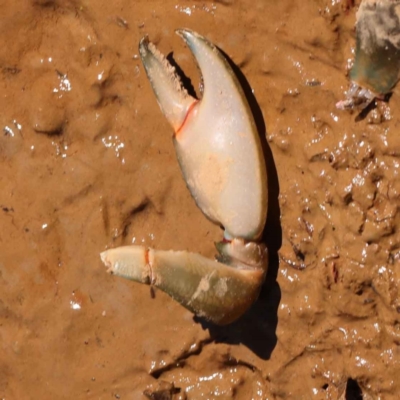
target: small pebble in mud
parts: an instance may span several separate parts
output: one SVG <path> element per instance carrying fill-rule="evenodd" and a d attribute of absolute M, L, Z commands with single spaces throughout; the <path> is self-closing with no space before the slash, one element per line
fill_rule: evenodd
<path fill-rule="evenodd" d="M 119 16 L 117 16 L 115 20 L 116 20 L 117 25 L 121 27 L 121 28 L 128 29 L 129 27 L 129 25 L 127 21 L 123 18 Z"/>

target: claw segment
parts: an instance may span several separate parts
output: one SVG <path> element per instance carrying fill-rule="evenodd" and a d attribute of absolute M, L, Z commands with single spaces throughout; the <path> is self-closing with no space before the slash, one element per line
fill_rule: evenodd
<path fill-rule="evenodd" d="M 215 262 L 195 253 L 153 250 L 138 246 L 122 247 L 104 252 L 100 256 L 110 272 L 142 283 L 151 284 L 160 288 L 191 311 L 218 324 L 230 323 L 244 313 L 257 298 L 267 270 L 268 259 L 265 246 L 257 242 L 264 228 L 267 211 L 267 175 L 260 141 L 251 111 L 236 77 L 227 61 L 218 49 L 204 37 L 186 29 L 181 29 L 176 32 L 183 38 L 192 52 L 201 70 L 204 86 L 203 98 L 199 101 L 188 95 L 174 69 L 166 59 L 146 37 L 141 40 L 139 49 L 143 64 L 162 111 L 175 131 L 173 140 L 179 163 L 188 187 L 196 203 L 207 217 L 225 228 L 224 241 L 216 245 L 220 254 Z"/>
<path fill-rule="evenodd" d="M 160 107 L 162 111 L 176 132 L 183 124 L 191 107 L 196 100 L 187 93 L 173 67 L 168 61 L 148 39 L 148 37 L 144 37 L 140 42 L 139 46 L 139 50 L 142 61 L 146 66 L 146 71 L 153 88 Z"/>
<path fill-rule="evenodd" d="M 162 251 L 151 249 L 147 249 L 142 246 L 127 246 L 102 252 L 100 256 L 110 272 L 138 282 L 149 284 L 159 288 L 167 293 L 175 300 L 197 315 L 205 317 L 214 322 L 222 325 L 232 322 L 245 312 L 257 298 L 265 273 L 265 266 L 266 252 L 263 253 L 262 263 L 256 268 L 246 268 L 238 269 L 206 258 L 198 254 L 181 251 Z M 147 251 L 149 255 L 147 262 L 145 257 L 137 256 L 146 254 Z"/>
<path fill-rule="evenodd" d="M 198 206 L 209 219 L 224 226 L 228 237 L 252 240 L 259 238 L 263 230 L 267 211 L 266 172 L 260 141 L 251 111 L 238 81 L 227 61 L 216 47 L 203 37 L 189 30 L 182 29 L 177 32 L 186 42 L 195 57 L 201 71 L 204 84 L 204 91 L 202 99 L 194 104 L 195 100 L 182 89 L 181 84 L 172 67 L 161 53 L 146 38 L 141 41 L 139 46 L 144 66 L 163 113 L 176 131 L 180 127 L 179 135 L 174 138 L 174 143 L 180 165 L 188 187 Z"/>

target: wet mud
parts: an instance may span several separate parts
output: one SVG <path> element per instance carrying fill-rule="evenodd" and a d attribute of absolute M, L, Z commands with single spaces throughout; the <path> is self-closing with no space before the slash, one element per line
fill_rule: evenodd
<path fill-rule="evenodd" d="M 6 399 L 202 399 L 395 399 L 400 391 L 400 229 L 400 179 L 399 98 L 396 89 L 388 102 L 380 102 L 360 118 L 356 112 L 340 111 L 334 107 L 346 91 L 355 43 L 354 26 L 358 2 L 342 1 L 182 1 L 2 0 L 0 23 L 0 294 L 0 397 Z M 239 321 L 221 328 L 198 319 L 160 291 L 106 274 L 98 254 L 106 248 L 135 243 L 161 249 L 190 250 L 212 258 L 223 232 L 200 213 L 187 189 L 174 154 L 171 129 L 160 111 L 138 57 L 138 41 L 146 34 L 182 68 L 196 92 L 200 78 L 190 53 L 173 30 L 183 26 L 201 33 L 221 48 L 240 71 L 266 150 L 269 180 L 269 212 L 264 238 L 270 253 L 270 269 L 259 299 Z"/>

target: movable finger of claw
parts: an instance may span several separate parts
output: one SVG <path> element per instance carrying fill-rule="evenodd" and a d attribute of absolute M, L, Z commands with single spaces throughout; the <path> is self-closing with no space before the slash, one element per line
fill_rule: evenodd
<path fill-rule="evenodd" d="M 175 69 L 158 49 L 148 39 L 148 37 L 144 37 L 140 42 L 139 46 L 139 50 L 142 62 L 155 94 L 159 105 L 163 113 L 176 132 L 180 129 L 183 124 L 192 105 L 196 100 L 187 93 L 180 80 L 179 76 L 175 73 Z"/>

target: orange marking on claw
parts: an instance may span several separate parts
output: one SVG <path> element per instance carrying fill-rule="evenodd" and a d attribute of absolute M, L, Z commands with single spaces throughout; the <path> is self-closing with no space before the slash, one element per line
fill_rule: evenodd
<path fill-rule="evenodd" d="M 193 110 L 195 105 L 198 103 L 198 100 L 195 100 L 190 106 L 184 120 L 183 121 L 180 127 L 176 129 L 174 136 L 177 137 L 185 124 L 189 116 Z"/>

